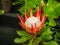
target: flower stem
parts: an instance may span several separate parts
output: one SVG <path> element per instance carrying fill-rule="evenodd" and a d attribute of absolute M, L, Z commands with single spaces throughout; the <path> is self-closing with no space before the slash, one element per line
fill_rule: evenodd
<path fill-rule="evenodd" d="M 38 45 L 38 43 L 36 39 L 34 40 L 35 44 L 36 45 Z"/>
<path fill-rule="evenodd" d="M 35 45 L 38 45 L 38 43 L 36 39 L 36 35 L 32 34 L 31 33 L 32 38 L 34 41 Z"/>
<path fill-rule="evenodd" d="M 44 39 L 42 42 L 42 45 L 44 45 L 45 41 Z"/>

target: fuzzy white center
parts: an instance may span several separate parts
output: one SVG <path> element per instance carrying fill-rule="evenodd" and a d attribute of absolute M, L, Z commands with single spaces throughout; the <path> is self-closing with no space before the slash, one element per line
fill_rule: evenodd
<path fill-rule="evenodd" d="M 31 17 L 27 19 L 25 23 L 26 26 L 30 28 L 31 28 L 32 25 L 34 28 L 36 23 L 36 27 L 39 27 L 41 22 L 40 21 L 38 18 L 34 17 Z"/>

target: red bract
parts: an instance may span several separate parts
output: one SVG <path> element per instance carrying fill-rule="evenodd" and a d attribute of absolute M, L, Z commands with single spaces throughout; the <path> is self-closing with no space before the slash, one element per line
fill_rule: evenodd
<path fill-rule="evenodd" d="M 32 8 L 30 8 L 30 16 L 28 16 L 28 13 L 27 13 L 25 8 L 25 19 L 22 17 L 18 15 L 17 15 L 20 20 L 19 25 L 20 23 L 20 25 L 26 32 L 30 33 L 35 34 L 41 30 L 44 26 L 44 23 L 46 19 L 46 14 L 42 15 L 44 16 L 42 17 L 41 11 L 42 10 L 38 9 L 37 13 L 35 13 L 34 17 L 32 13 Z"/>

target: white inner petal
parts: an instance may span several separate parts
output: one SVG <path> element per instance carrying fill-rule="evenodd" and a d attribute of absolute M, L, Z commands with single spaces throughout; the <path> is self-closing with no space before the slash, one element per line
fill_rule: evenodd
<path fill-rule="evenodd" d="M 39 27 L 41 22 L 40 21 L 38 18 L 34 17 L 31 17 L 27 19 L 25 23 L 26 26 L 30 28 L 31 28 L 32 24 L 35 28 L 35 23 L 37 28 L 38 27 Z"/>

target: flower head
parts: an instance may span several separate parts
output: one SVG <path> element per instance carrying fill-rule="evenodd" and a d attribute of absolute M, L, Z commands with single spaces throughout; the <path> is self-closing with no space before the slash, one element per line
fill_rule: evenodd
<path fill-rule="evenodd" d="M 18 23 L 22 26 L 23 30 L 24 28 L 26 32 L 30 33 L 35 34 L 41 30 L 44 26 L 44 23 L 46 19 L 46 15 L 45 13 L 42 18 L 42 16 L 41 12 L 42 14 L 41 9 L 38 9 L 37 13 L 34 14 L 34 17 L 32 13 L 32 8 L 30 8 L 30 16 L 28 16 L 28 13 L 27 13 L 25 8 L 25 19 L 22 17 L 18 15 L 17 15 L 21 22 Z"/>

